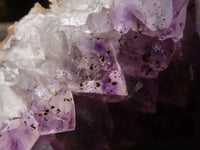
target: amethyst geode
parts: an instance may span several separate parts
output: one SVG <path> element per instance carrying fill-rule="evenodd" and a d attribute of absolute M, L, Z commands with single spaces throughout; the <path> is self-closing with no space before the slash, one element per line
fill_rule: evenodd
<path fill-rule="evenodd" d="M 73 95 L 80 96 L 91 97 L 108 102 L 119 102 L 131 97 L 136 99 L 141 98 L 141 101 L 135 101 L 138 105 L 142 105 L 140 110 L 144 112 L 155 112 L 155 105 L 156 81 L 154 91 L 149 89 L 148 85 L 153 83 L 144 80 L 148 78 L 156 78 L 161 71 L 167 68 L 174 55 L 180 47 L 179 41 L 182 37 L 186 18 L 186 11 L 188 0 L 89 0 L 83 1 L 79 0 L 51 0 L 52 3 L 49 9 L 44 9 L 37 3 L 30 13 L 13 26 L 9 28 L 9 35 L 0 46 L 0 90 L 1 103 L 0 116 L 1 121 L 0 124 L 0 150 L 30 150 L 41 134 L 45 135 L 74 130 L 75 128 L 75 108 Z M 139 96 L 141 91 L 147 92 L 147 96 L 143 97 Z"/>

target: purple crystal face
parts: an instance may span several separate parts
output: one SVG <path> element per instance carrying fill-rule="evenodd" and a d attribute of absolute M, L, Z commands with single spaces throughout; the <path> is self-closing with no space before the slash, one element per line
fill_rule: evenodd
<path fill-rule="evenodd" d="M 136 77 L 143 78 L 153 78 L 157 77 L 158 73 L 163 70 L 167 68 L 177 48 L 177 44 L 173 42 L 173 40 L 172 39 L 168 39 L 163 41 L 158 40 L 160 39 L 150 37 L 136 32 L 130 31 L 126 34 L 121 37 L 120 41 L 119 39 L 120 45 L 118 56 L 118 60 L 122 69 L 125 74 Z"/>
<path fill-rule="evenodd" d="M 179 62 L 179 59 L 176 58 L 180 45 L 186 18 L 186 9 L 189 0 L 103 0 L 85 1 L 51 0 L 52 4 L 49 10 L 45 10 L 38 4 L 17 24 L 10 28 L 10 36 L 0 46 L 0 103 L 0 149 L 17 150 L 44 149 L 61 149 L 72 148 L 79 149 L 109 149 L 107 140 L 111 137 L 113 126 L 107 106 L 106 102 L 121 102 L 123 106 L 136 109 L 142 112 L 155 113 L 157 100 L 169 102 L 165 92 L 165 87 L 169 88 L 167 83 L 163 82 L 162 77 L 176 80 L 180 74 L 175 75 L 172 77 L 165 75 L 165 72 L 159 73 L 167 68 L 172 60 Z M 63 132 L 75 130 L 76 118 L 79 119 L 75 135 L 69 136 Z M 86 143 L 77 144 L 75 139 L 81 140 L 80 135 L 84 135 L 89 138 L 83 142 Z M 172 90 L 170 94 L 177 97 L 188 89 L 181 87 L 177 96 Z M 61 139 L 49 134 L 61 133 Z M 180 81 L 179 85 L 190 83 Z M 33 146 L 39 137 L 38 145 Z M 88 146 L 90 142 L 94 144 L 92 147 Z M 75 103 L 76 107 L 77 118 L 75 115 Z M 103 126 L 103 131 L 97 129 Z M 178 101 L 173 104 L 181 105 Z M 70 142 L 63 143 L 66 139 Z M 95 147 L 97 144 L 99 148 Z"/>
<path fill-rule="evenodd" d="M 127 32 L 131 29 L 137 32 L 141 32 L 152 37 L 159 37 L 159 39 L 164 40 L 170 38 L 171 38 L 176 41 L 178 41 L 183 35 L 183 30 L 185 25 L 186 11 L 187 5 L 189 0 L 156 0 L 158 1 L 150 0 L 146 1 L 142 0 L 133 0 L 135 1 L 129 0 L 114 0 L 113 6 L 111 10 L 110 18 L 115 30 L 116 30 L 122 34 L 128 33 Z"/>
<path fill-rule="evenodd" d="M 3 128 L 1 130 L 0 145 L 0 149 L 13 150 L 30 150 L 39 137 L 40 135 L 38 131 L 37 132 L 38 125 L 37 121 L 31 116 L 33 115 L 26 115 L 28 116 L 23 116 L 23 119 L 22 117 L 11 120 L 13 121 L 8 121 L 8 123 L 4 123 L 3 126 Z"/>
<path fill-rule="evenodd" d="M 72 93 L 67 88 L 65 85 L 59 83 L 52 79 L 42 79 L 38 81 L 33 85 L 33 89 L 30 89 L 30 94 L 32 99 L 31 102 L 30 106 L 30 110 L 33 114 L 34 118 L 36 119 L 39 124 L 38 125 L 38 130 L 41 135 L 43 135 L 67 131 L 74 130 L 75 126 L 75 111 Z"/>
<path fill-rule="evenodd" d="M 108 95 L 117 95 L 126 96 L 127 94 L 126 85 L 123 74 L 119 65 L 117 61 L 116 54 L 115 50 L 116 46 L 115 42 L 111 39 L 96 37 L 91 36 L 86 34 L 86 35 L 81 36 L 77 43 L 77 47 L 74 48 L 72 52 L 74 53 L 71 59 L 69 59 L 71 66 L 75 66 L 69 72 L 73 73 L 72 81 L 70 81 L 68 86 L 73 92 L 78 93 L 92 93 Z M 65 79 L 68 81 L 71 79 Z M 68 72 L 68 70 L 65 71 Z"/>

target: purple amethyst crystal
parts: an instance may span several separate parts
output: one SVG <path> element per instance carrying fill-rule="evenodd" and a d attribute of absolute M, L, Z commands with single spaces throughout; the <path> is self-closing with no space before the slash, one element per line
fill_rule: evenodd
<path fill-rule="evenodd" d="M 10 150 L 30 150 L 39 137 L 40 135 L 38 131 L 37 132 L 38 125 L 37 121 L 30 115 L 28 116 L 24 116 L 20 118 L 13 119 L 12 121 L 8 121 L 8 123 L 4 123 L 0 133 L 0 149 L 3 150 L 3 149 Z"/>
<path fill-rule="evenodd" d="M 73 53 L 76 52 L 70 61 L 74 63 L 67 68 L 75 67 L 73 73 L 73 70 L 69 71 L 74 74 L 73 78 L 70 84 L 69 81 L 69 87 L 73 92 L 78 93 L 92 93 L 108 95 L 117 95 L 126 96 L 127 94 L 126 88 L 126 84 L 120 67 L 117 61 L 115 49 L 116 42 L 112 42 L 112 40 L 106 38 L 96 37 L 91 36 L 86 34 L 85 36 L 81 36 L 76 48 L 73 51 Z M 69 78 L 65 80 L 70 80 Z"/>
<path fill-rule="evenodd" d="M 131 29 L 136 32 L 141 32 L 152 37 L 157 37 L 162 40 L 164 40 L 168 38 L 171 38 L 176 41 L 183 37 L 183 31 L 185 24 L 186 14 L 186 10 L 188 2 L 188 0 L 156 0 L 158 1 L 151 0 L 147 1 L 141 0 L 133 0 L 135 1 L 129 0 L 114 0 L 112 9 L 111 10 L 110 18 L 115 30 L 116 30 L 122 34 L 126 33 Z"/>
<path fill-rule="evenodd" d="M 30 110 L 33 114 L 34 118 L 36 119 L 39 124 L 38 125 L 38 130 L 42 136 L 43 135 L 67 131 L 72 130 L 74 130 L 75 126 L 75 111 L 73 97 L 71 91 L 68 90 L 65 85 L 61 84 L 58 84 L 55 80 L 51 79 L 44 79 L 39 81 L 38 81 L 33 85 L 33 89 L 30 89 L 32 100 L 30 106 Z"/>
<path fill-rule="evenodd" d="M 136 32 L 130 31 L 126 34 L 121 37 L 120 41 L 119 39 L 120 45 L 118 56 L 118 60 L 122 69 L 125 74 L 130 75 L 135 77 L 146 78 L 153 78 L 157 77 L 158 73 L 163 70 L 167 68 L 177 48 L 177 43 L 174 43 L 172 39 L 168 39 L 163 41 L 161 41 L 156 38 L 149 37 L 149 36 L 138 33 Z"/>
<path fill-rule="evenodd" d="M 155 113 L 157 100 L 167 102 L 163 77 L 178 80 L 179 74 L 173 75 L 173 77 L 165 75 L 165 72 L 158 74 L 168 67 L 175 54 L 177 54 L 181 48 L 180 43 L 185 25 L 187 4 L 189 0 L 100 0 L 89 0 L 85 1 L 77 0 L 50 0 L 51 4 L 49 9 L 44 9 L 37 3 L 28 15 L 23 18 L 16 24 L 9 28 L 9 35 L 0 45 L 0 126 L 0 149 L 16 150 L 45 149 L 54 150 L 61 149 L 90 149 L 95 150 L 104 149 L 109 150 L 109 140 L 112 134 L 113 124 L 107 106 L 106 102 L 119 102 L 126 107 L 136 109 L 143 112 Z M 172 91 L 170 92 L 173 97 L 180 97 L 181 93 L 187 91 L 187 88 L 180 88 L 177 95 Z M 190 81 L 184 82 L 179 81 L 177 87 L 183 85 L 188 85 Z M 62 132 L 75 130 L 76 119 L 77 117 L 77 130 L 70 134 Z M 82 134 L 86 137 L 82 142 Z M 172 102 L 176 105 L 180 102 Z M 168 84 L 169 87 L 174 84 Z M 158 77 L 158 79 L 152 79 Z"/>

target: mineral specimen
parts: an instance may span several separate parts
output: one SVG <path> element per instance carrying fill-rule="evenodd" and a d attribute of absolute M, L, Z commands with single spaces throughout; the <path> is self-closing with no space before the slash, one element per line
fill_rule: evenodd
<path fill-rule="evenodd" d="M 134 31 L 143 32 L 141 33 L 154 37 L 156 36 L 160 38 L 158 39 L 164 40 L 168 38 L 171 38 L 176 41 L 180 39 L 183 35 L 183 31 L 185 22 L 186 10 L 188 2 L 188 0 L 147 0 L 149 1 L 141 0 L 114 0 L 112 9 L 111 10 L 110 18 L 114 27 L 114 29 L 123 34 L 127 33 L 131 28 Z"/>
<path fill-rule="evenodd" d="M 100 99 L 104 101 L 114 102 L 123 100 L 128 94 L 128 87 L 130 92 L 129 97 L 136 99 L 144 92 L 152 96 L 153 100 L 149 100 L 146 96 L 142 96 L 142 100 L 134 103 L 142 105 L 141 110 L 145 112 L 155 112 L 155 96 L 157 92 L 153 91 L 149 88 L 149 81 L 139 81 L 143 78 L 156 78 L 159 72 L 167 68 L 179 45 L 179 41 L 182 37 L 186 15 L 186 11 L 188 0 L 150 0 L 146 1 L 142 0 L 76 0 L 51 0 L 52 3 L 49 9 L 44 9 L 37 3 L 28 15 L 10 27 L 8 36 L 0 46 L 0 100 L 1 104 L 0 115 L 1 122 L 0 123 L 0 149 L 14 150 L 30 150 L 40 135 L 44 135 L 68 131 L 75 129 L 75 108 L 73 95 L 96 96 L 96 99 Z M 126 83 L 125 79 L 128 75 L 139 80 L 135 85 L 130 87 Z M 48 141 L 43 140 L 42 145 L 49 145 Z"/>

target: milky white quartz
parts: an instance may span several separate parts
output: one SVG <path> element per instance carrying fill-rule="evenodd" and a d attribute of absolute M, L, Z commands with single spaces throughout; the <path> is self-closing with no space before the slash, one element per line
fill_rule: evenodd
<path fill-rule="evenodd" d="M 89 14 L 96 13 L 98 13 L 103 7 L 106 8 L 110 8 L 112 3 L 112 0 L 50 0 L 52 3 L 51 8 L 52 12 L 53 12 L 60 15 L 60 20 L 62 23 L 62 25 L 72 25 L 77 26 L 84 25 Z"/>

